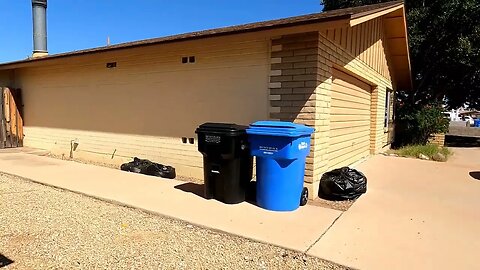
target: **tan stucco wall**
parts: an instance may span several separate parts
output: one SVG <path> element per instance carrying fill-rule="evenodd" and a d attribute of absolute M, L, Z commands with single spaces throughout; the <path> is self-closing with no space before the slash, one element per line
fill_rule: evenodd
<path fill-rule="evenodd" d="M 77 158 L 83 158 L 117 164 L 129 158 L 136 156 L 175 166 L 179 175 L 203 177 L 201 158 L 196 145 L 182 143 L 181 137 L 193 138 L 195 129 L 200 124 L 208 121 L 244 124 L 268 118 L 268 60 L 269 40 L 264 35 L 246 34 L 234 36 L 160 45 L 51 61 L 38 67 L 16 70 L 17 87 L 22 88 L 25 107 L 25 145 L 50 150 L 57 154 L 70 155 L 71 140 L 77 140 L 79 144 L 73 155 Z M 182 56 L 195 56 L 196 64 L 181 64 Z M 117 62 L 117 68 L 106 69 L 106 62 Z"/>

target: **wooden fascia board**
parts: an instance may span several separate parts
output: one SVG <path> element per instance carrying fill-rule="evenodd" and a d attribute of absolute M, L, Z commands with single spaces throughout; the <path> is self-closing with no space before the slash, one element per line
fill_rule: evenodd
<path fill-rule="evenodd" d="M 413 88 L 413 80 L 411 72 L 411 66 L 410 57 L 409 46 L 407 25 L 406 18 L 406 12 L 404 8 L 403 10 L 403 25 L 406 33 L 405 38 L 406 45 L 407 55 L 406 55 L 408 63 L 408 72 L 410 76 L 409 77 L 410 87 Z"/>
<path fill-rule="evenodd" d="M 405 8 L 403 4 L 396 6 L 376 12 L 363 15 L 359 14 L 351 19 L 350 22 L 350 26 L 352 27 L 356 25 L 360 24 L 373 19 L 379 17 L 383 16 L 394 11 Z"/>

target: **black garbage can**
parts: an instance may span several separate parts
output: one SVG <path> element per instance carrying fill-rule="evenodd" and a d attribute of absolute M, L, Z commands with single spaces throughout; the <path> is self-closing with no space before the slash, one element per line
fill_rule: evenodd
<path fill-rule="evenodd" d="M 199 126 L 196 130 L 198 137 L 198 149 L 203 156 L 205 196 L 208 200 L 213 198 L 228 204 L 233 204 L 241 202 L 245 200 L 247 187 L 252 178 L 253 164 L 253 160 L 249 150 L 246 130 L 247 126 L 241 126 L 233 124 L 217 123 L 206 123 Z"/>

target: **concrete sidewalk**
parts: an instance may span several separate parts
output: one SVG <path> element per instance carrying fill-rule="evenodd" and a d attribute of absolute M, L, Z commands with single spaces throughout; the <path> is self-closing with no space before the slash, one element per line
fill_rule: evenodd
<path fill-rule="evenodd" d="M 294 212 L 283 213 L 267 211 L 249 203 L 243 203 L 235 205 L 226 205 L 214 200 L 206 200 L 197 194 L 202 191 L 202 187 L 194 184 L 129 173 L 118 170 L 61 160 L 24 153 L 19 150 L 1 150 L 0 155 L 0 171 L 26 178 L 41 183 L 89 195 L 95 197 L 142 209 L 181 220 L 201 226 L 219 230 L 259 241 L 298 251 L 305 252 L 320 238 L 340 215 L 340 211 L 307 205 Z"/>
<path fill-rule="evenodd" d="M 117 170 L 10 151 L 0 151 L 0 171 L 31 179 L 38 182 L 67 189 L 172 217 L 202 226 L 215 229 L 302 252 L 340 264 L 360 269 L 478 269 L 477 255 L 480 248 L 480 181 L 474 178 L 480 178 L 480 148 L 454 149 L 455 156 L 446 163 L 380 156 L 375 156 L 356 167 L 367 175 L 368 181 L 368 191 L 346 213 L 309 205 L 290 213 L 269 212 L 248 203 L 228 205 L 196 195 L 201 187 L 173 180 L 166 180 L 124 172 Z"/>
<path fill-rule="evenodd" d="M 455 155 L 446 163 L 441 163 L 411 159 L 377 156 L 357 167 L 368 176 L 368 193 L 363 196 L 346 212 L 338 219 L 332 227 L 308 253 L 344 265 L 362 269 L 478 269 L 478 256 L 480 249 L 480 181 L 471 176 L 480 175 L 472 172 L 480 172 L 480 148 L 454 149 Z"/>

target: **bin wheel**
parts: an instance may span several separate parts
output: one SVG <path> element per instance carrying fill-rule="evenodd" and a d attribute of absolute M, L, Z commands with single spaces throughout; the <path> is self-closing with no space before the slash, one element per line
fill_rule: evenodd
<path fill-rule="evenodd" d="M 305 186 L 302 191 L 301 197 L 300 200 L 300 206 L 303 206 L 307 204 L 308 200 L 308 190 Z"/>

